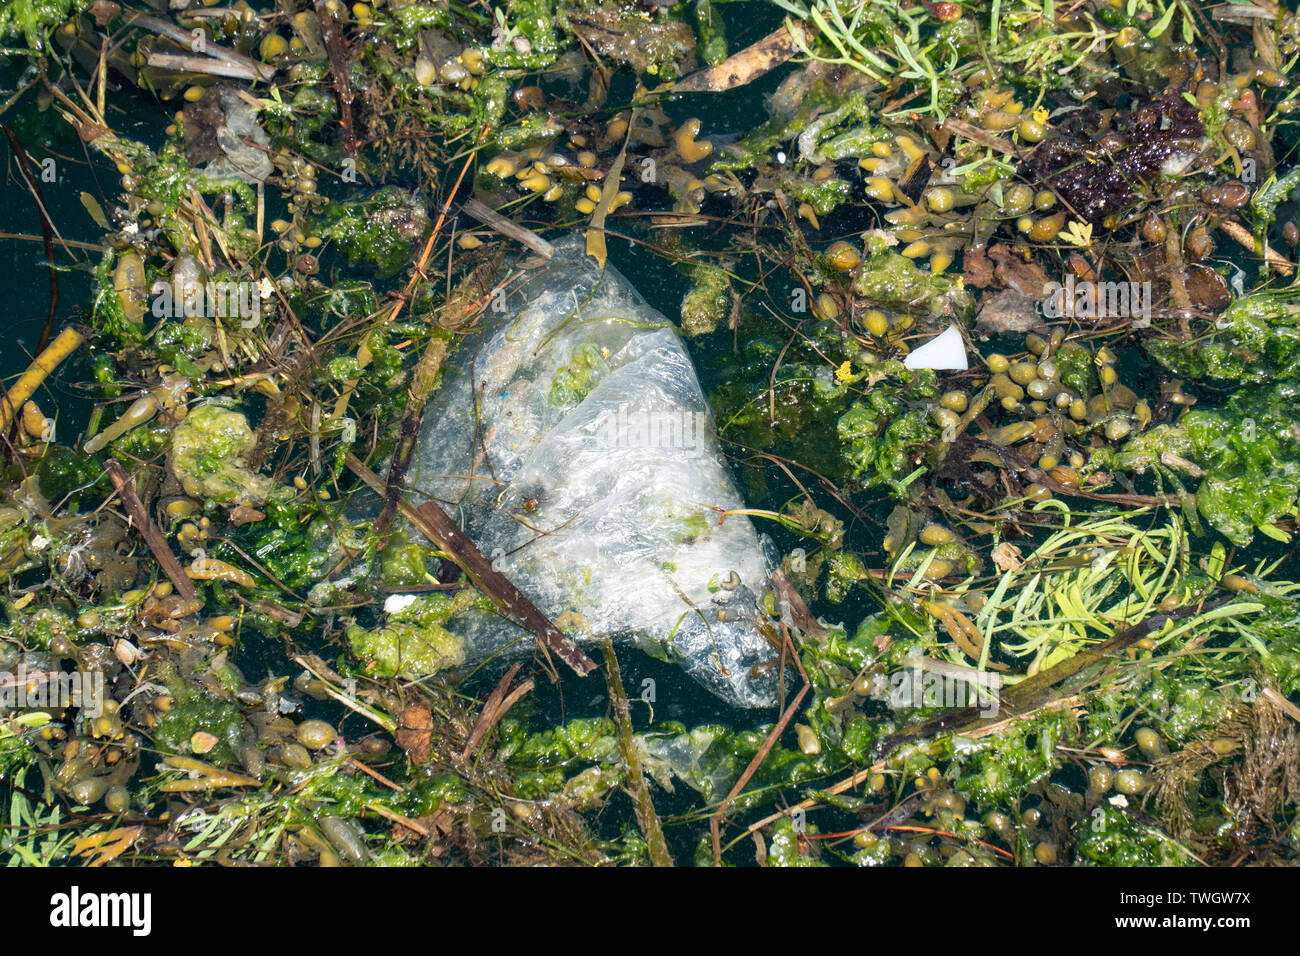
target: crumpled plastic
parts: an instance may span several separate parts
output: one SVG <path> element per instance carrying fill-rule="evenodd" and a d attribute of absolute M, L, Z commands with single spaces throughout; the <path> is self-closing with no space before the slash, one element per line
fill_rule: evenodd
<path fill-rule="evenodd" d="M 258 121 L 259 109 L 244 100 L 235 88 L 220 86 L 209 91 L 202 101 L 188 105 L 185 111 L 186 119 L 187 157 L 193 165 L 200 166 L 204 176 L 219 179 L 238 178 L 252 185 L 264 181 L 274 170 L 270 154 L 270 138 Z"/>
<path fill-rule="evenodd" d="M 737 706 L 765 706 L 776 702 L 776 651 L 757 605 L 771 566 L 749 517 L 725 512 L 744 507 L 718 449 L 712 418 L 691 361 L 675 328 L 612 267 L 603 271 L 583 251 L 580 235 L 557 242 L 554 259 L 528 271 L 522 283 L 493 300 L 481 333 L 467 337 L 444 373 L 443 383 L 427 407 L 409 485 L 442 503 L 498 569 L 576 640 L 605 634 L 679 663 L 708 690 Z M 478 660 L 509 645 L 528 649 L 519 632 L 490 614 L 455 624 L 467 640 L 467 661 Z"/>

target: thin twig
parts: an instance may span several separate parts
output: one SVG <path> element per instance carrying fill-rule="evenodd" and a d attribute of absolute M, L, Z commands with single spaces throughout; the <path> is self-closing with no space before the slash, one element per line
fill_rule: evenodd
<path fill-rule="evenodd" d="M 1242 225 L 1232 220 L 1227 220 L 1220 224 L 1221 229 L 1240 246 L 1253 254 L 1260 254 L 1260 249 L 1253 234 Z M 1273 269 L 1283 276 L 1288 277 L 1295 273 L 1296 266 L 1275 250 L 1264 240 L 1262 249 L 1263 259 L 1266 266 Z"/>
<path fill-rule="evenodd" d="M 221 46 L 205 42 L 202 51 L 209 57 L 220 61 L 233 67 L 240 67 L 248 74 L 247 78 L 251 80 L 260 79 L 269 81 L 275 74 L 275 69 L 246 56 Z M 167 20 L 145 14 L 132 12 L 126 15 L 126 24 L 137 26 L 169 38 L 184 48 L 193 48 L 194 37 L 191 32 Z"/>
<path fill-rule="evenodd" d="M 505 236 L 519 242 L 538 254 L 549 260 L 554 256 L 554 246 L 533 232 L 513 222 L 477 199 L 470 198 L 460 206 L 463 212 Z"/>
<path fill-rule="evenodd" d="M 640 828 L 647 841 L 649 855 L 653 865 L 659 867 L 673 867 L 673 861 L 668 849 L 641 764 L 640 753 L 635 740 L 629 706 L 612 640 L 606 636 L 599 641 L 606 666 L 606 680 L 609 691 L 613 714 L 617 726 L 619 747 L 626 769 L 626 783 Z"/>
<path fill-rule="evenodd" d="M 354 95 L 348 80 L 348 65 L 343 50 L 343 39 L 339 24 L 338 6 L 323 0 L 316 0 L 315 9 L 320 22 L 329 63 L 340 105 L 340 118 L 344 136 L 344 147 L 350 157 L 357 158 L 359 145 L 356 138 L 352 110 Z"/>
<path fill-rule="evenodd" d="M 518 692 L 524 688 L 531 689 L 534 684 L 529 680 L 509 694 L 510 704 L 506 704 L 507 690 L 520 668 L 520 663 L 514 663 L 504 674 L 486 700 L 468 738 L 461 755 L 462 759 L 467 760 L 477 749 L 490 730 L 522 694 Z"/>
<path fill-rule="evenodd" d="M 811 684 L 790 638 L 788 630 L 782 623 L 783 644 L 789 651 L 805 683 L 794 699 L 784 711 L 779 720 L 717 810 L 710 818 L 710 823 L 715 865 L 722 866 L 720 826 L 727 811 L 765 759 L 798 709 L 803 699 L 811 688 Z M 757 828 L 750 826 L 751 832 Z"/>
<path fill-rule="evenodd" d="M 196 588 L 171 550 L 161 532 L 151 520 L 135 489 L 133 478 L 128 475 L 116 459 L 108 459 L 105 463 L 105 469 L 133 524 L 135 524 L 178 594 L 187 600 L 194 600 L 197 595 Z"/>
<path fill-rule="evenodd" d="M 37 353 L 43 351 L 50 338 L 54 324 L 59 295 L 59 290 L 53 243 L 53 226 L 46 208 L 42 191 L 30 156 L 8 124 L 0 122 L 0 126 L 9 142 L 25 179 L 36 201 L 41 218 L 44 248 L 46 253 L 50 298 L 46 322 L 36 348 Z"/>
<path fill-rule="evenodd" d="M 397 792 L 405 792 L 405 788 L 391 780 L 382 774 L 353 757 L 348 757 L 348 763 L 352 766 L 366 774 L 382 784 Z"/>
<path fill-rule="evenodd" d="M 255 82 L 257 76 L 251 69 L 239 64 L 224 63 L 209 57 L 157 52 L 151 52 L 147 59 L 147 66 L 180 72 L 214 76 Z"/>

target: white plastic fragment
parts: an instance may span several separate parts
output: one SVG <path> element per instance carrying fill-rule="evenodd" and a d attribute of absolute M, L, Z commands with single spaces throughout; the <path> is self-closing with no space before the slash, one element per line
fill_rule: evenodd
<path fill-rule="evenodd" d="M 969 367 L 965 344 L 959 329 L 954 325 L 950 325 L 947 329 L 931 340 L 908 354 L 904 360 L 904 366 L 909 369 L 956 370 L 965 370 Z"/>

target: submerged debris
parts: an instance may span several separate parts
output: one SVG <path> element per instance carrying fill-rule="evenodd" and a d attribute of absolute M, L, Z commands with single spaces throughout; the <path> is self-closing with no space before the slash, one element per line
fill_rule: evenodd
<path fill-rule="evenodd" d="M 1298 574 L 1290 549 L 1300 512 L 1295 264 L 1300 173 L 1291 163 L 1300 18 L 1238 4 L 1206 17 L 1193 4 L 1028 2 L 512 3 L 499 8 L 395 1 L 208 5 L 16 0 L 0 7 L 6 138 L 22 171 L 36 170 L 52 293 L 40 353 L 0 397 L 5 463 L 0 482 L 0 798 L 7 863 L 407 864 L 1152 865 L 1295 863 L 1300 786 Z M 636 395 L 691 413 L 627 449 Z M 641 640 L 603 644 L 607 682 L 579 683 L 595 664 L 574 643 L 600 632 Z M 673 652 L 726 702 L 782 709 L 728 708 L 662 665 Z M 88 277 L 90 292 L 73 312 L 59 277 Z M 652 306 L 622 287 L 615 266 L 655 298 Z M 594 407 L 616 416 L 603 446 Z"/>

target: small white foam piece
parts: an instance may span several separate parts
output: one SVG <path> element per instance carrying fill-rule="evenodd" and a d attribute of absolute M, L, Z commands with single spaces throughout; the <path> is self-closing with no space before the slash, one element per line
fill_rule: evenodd
<path fill-rule="evenodd" d="M 385 601 L 384 608 L 385 612 L 391 614 L 405 609 L 415 603 L 417 596 L 414 594 L 395 594 L 388 595 Z"/>
<path fill-rule="evenodd" d="M 969 366 L 964 341 L 958 328 L 951 324 L 947 329 L 928 342 L 911 352 L 905 357 L 904 366 L 909 369 L 958 370 L 966 370 Z"/>

